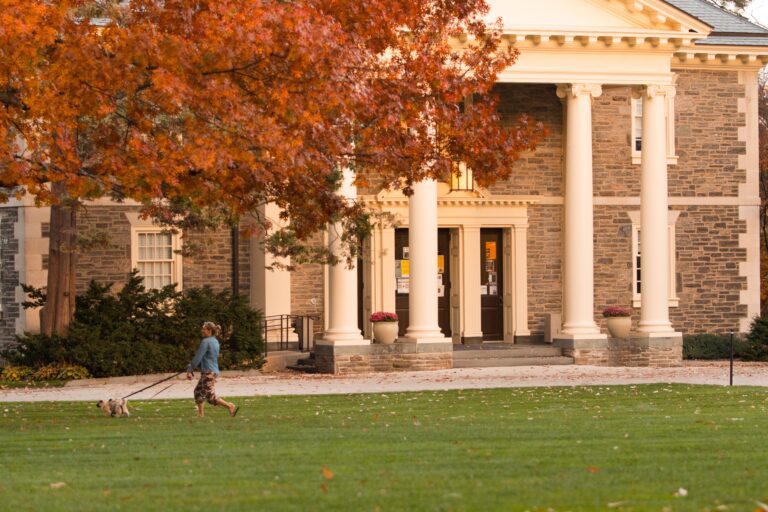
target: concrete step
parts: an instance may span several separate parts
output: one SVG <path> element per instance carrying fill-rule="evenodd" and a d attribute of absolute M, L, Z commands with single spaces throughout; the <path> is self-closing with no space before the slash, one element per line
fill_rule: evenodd
<path fill-rule="evenodd" d="M 453 354 L 454 360 L 461 359 L 509 358 L 522 357 L 548 357 L 561 356 L 562 352 L 561 348 L 547 345 L 521 345 L 517 346 L 511 345 L 490 349 L 486 348 L 480 349 L 454 349 Z"/>
<path fill-rule="evenodd" d="M 297 360 L 295 364 L 289 365 L 287 366 L 287 370 L 288 369 L 304 373 L 316 373 L 317 371 L 315 358 L 314 353 L 310 353 L 307 357 L 301 358 Z"/>
<path fill-rule="evenodd" d="M 460 368 L 502 367 L 521 366 L 561 365 L 570 365 L 575 363 L 572 357 L 559 356 L 527 357 L 505 357 L 487 356 L 483 358 L 478 357 L 474 358 L 456 358 L 457 353 L 454 352 L 453 368 Z"/>

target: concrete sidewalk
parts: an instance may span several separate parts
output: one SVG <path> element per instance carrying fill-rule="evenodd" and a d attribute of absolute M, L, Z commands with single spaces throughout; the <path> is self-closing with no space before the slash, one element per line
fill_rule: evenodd
<path fill-rule="evenodd" d="M 436 390 L 519 387 L 634 384 L 649 383 L 678 383 L 728 385 L 729 366 L 727 361 L 711 362 L 687 362 L 680 368 L 644 368 L 577 366 L 536 366 L 458 369 L 422 372 L 382 373 L 350 376 L 310 375 L 291 373 L 259 374 L 255 372 L 226 372 L 217 384 L 217 393 L 223 397 L 280 395 L 307 395 L 392 392 Z M 30 389 L 0 389 L 0 402 L 39 401 L 94 401 L 105 398 L 124 396 L 161 379 L 162 375 L 74 381 L 62 388 Z M 196 381 L 187 381 L 183 375 L 135 395 L 131 400 L 183 398 L 191 399 Z M 768 386 L 768 363 L 737 363 L 735 367 L 734 385 Z"/>

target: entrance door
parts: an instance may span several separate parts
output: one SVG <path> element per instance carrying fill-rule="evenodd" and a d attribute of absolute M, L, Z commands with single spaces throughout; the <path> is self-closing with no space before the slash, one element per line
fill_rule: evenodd
<path fill-rule="evenodd" d="M 502 229 L 481 229 L 481 326 L 484 341 L 503 341 L 503 258 Z"/>
<path fill-rule="evenodd" d="M 395 229 L 395 253 L 396 289 L 396 310 L 399 320 L 399 336 L 403 336 L 409 324 L 409 299 L 408 286 L 410 282 L 409 248 L 408 229 Z M 438 294 L 438 324 L 443 334 L 447 337 L 451 337 L 450 320 L 450 229 L 438 229 L 438 273 L 435 277 L 435 284 Z"/>

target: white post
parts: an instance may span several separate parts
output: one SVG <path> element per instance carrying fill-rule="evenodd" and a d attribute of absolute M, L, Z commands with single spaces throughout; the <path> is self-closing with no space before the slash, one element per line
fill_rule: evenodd
<path fill-rule="evenodd" d="M 513 297 L 514 295 L 514 337 L 530 337 L 530 331 L 528 325 L 528 300 L 527 257 L 527 237 L 528 225 L 520 225 L 515 225 L 511 231 L 514 237 L 514 244 L 512 244 L 515 253 L 514 258 L 515 263 L 514 284 Z"/>
<path fill-rule="evenodd" d="M 481 296 L 480 292 L 481 278 L 481 232 L 479 226 L 463 226 L 463 241 L 462 254 L 463 260 L 462 305 L 463 327 L 462 335 L 464 343 L 482 342 L 483 336 L 481 318 Z"/>
<path fill-rule="evenodd" d="M 338 264 L 329 266 L 329 314 L 328 327 L 319 343 L 339 345 L 344 344 L 368 344 L 369 340 L 364 340 L 358 327 L 358 300 L 358 284 L 356 264 L 349 268 L 343 256 L 343 247 L 341 237 L 344 231 L 340 222 L 329 227 L 329 250 L 340 259 Z M 357 193 L 354 181 L 354 172 L 350 169 L 345 169 L 342 186 L 339 193 L 352 202 L 356 199 Z"/>
<path fill-rule="evenodd" d="M 413 193 L 409 199 L 409 244 L 410 250 L 409 317 L 410 322 L 403 341 L 410 342 L 421 342 L 438 339 L 445 341 L 438 324 L 438 316 L 437 277 L 438 273 L 437 256 L 438 252 L 437 245 L 437 182 L 433 179 L 426 179 L 413 185 Z"/>
<path fill-rule="evenodd" d="M 648 334 L 674 333 L 669 318 L 668 298 L 669 294 L 668 192 L 667 178 L 666 122 L 665 115 L 667 98 L 675 94 L 674 86 L 664 86 L 650 85 L 642 89 L 643 109 L 641 183 L 641 216 L 640 235 L 642 272 L 641 283 L 641 315 L 637 332 Z"/>
<path fill-rule="evenodd" d="M 565 246 L 563 262 L 564 272 L 564 319 L 562 332 L 566 337 L 591 338 L 604 338 L 594 320 L 593 204 L 592 145 L 592 99 L 601 96 L 602 86 L 591 84 L 559 85 L 557 92 L 558 96 L 565 99 L 566 109 L 565 208 L 565 225 L 564 234 Z"/>

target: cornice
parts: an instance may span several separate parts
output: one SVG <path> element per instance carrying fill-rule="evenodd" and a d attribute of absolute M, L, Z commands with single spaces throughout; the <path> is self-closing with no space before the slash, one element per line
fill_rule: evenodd
<path fill-rule="evenodd" d="M 536 196 L 504 196 L 482 197 L 451 197 L 450 195 L 438 197 L 437 201 L 438 207 L 488 207 L 511 206 L 527 206 L 537 204 L 540 199 Z M 378 195 L 366 195 L 358 197 L 358 202 L 367 207 L 372 208 L 379 207 L 383 208 L 400 207 L 408 207 L 409 202 L 408 197 L 401 195 L 388 195 L 384 196 Z"/>

